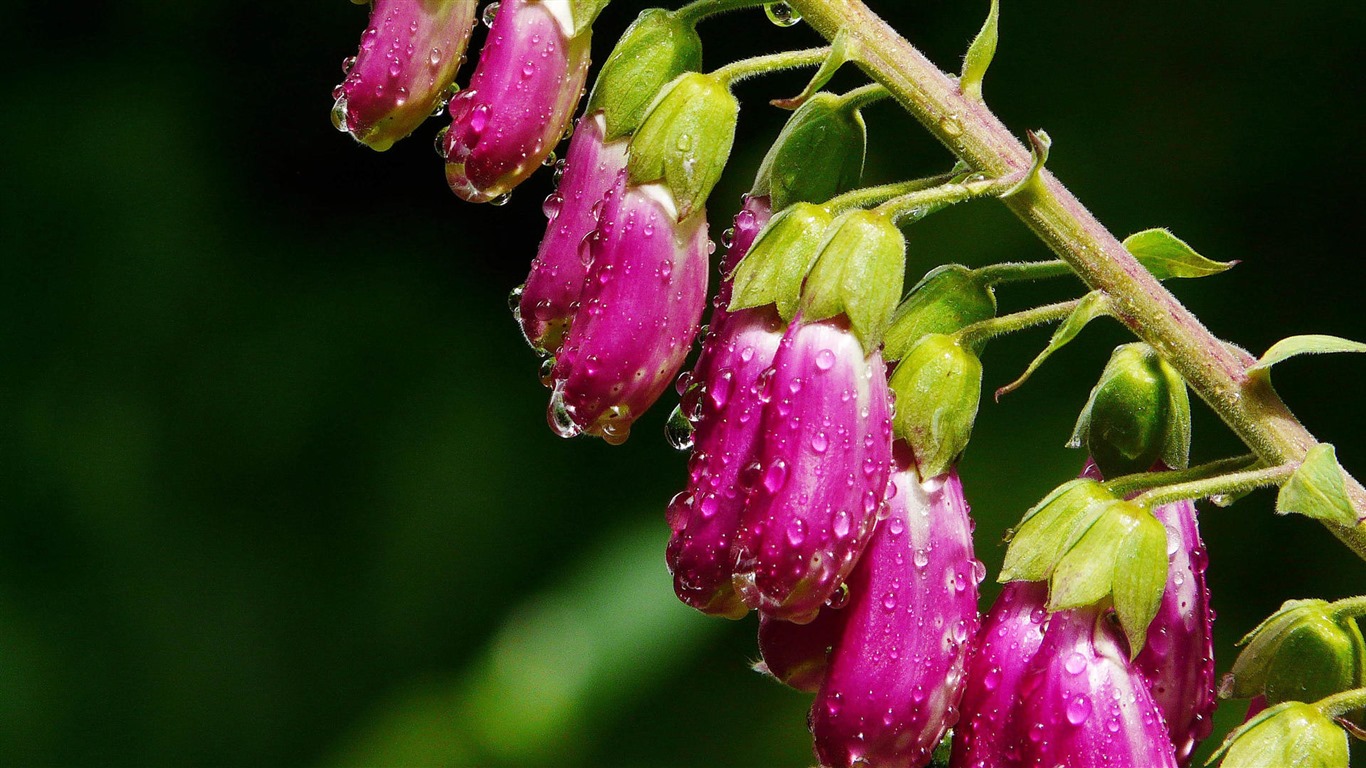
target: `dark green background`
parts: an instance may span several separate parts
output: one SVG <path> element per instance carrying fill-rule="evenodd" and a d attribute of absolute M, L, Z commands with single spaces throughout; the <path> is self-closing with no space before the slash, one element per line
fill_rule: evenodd
<path fill-rule="evenodd" d="M 683 460 L 661 438 L 664 404 L 644 418 L 624 448 L 554 438 L 545 426 L 536 364 L 506 310 L 505 294 L 523 278 L 542 226 L 543 172 L 502 208 L 461 204 L 445 188 L 430 142 L 439 120 L 383 155 L 356 146 L 329 125 L 329 94 L 365 23 L 365 9 L 343 2 L 90 3 L 21 2 L 8 9 L 0 171 L 0 501 L 0 761 L 19 765 L 420 764 L 603 766 L 801 766 L 811 763 L 802 697 L 751 674 L 753 623 L 704 619 L 674 602 L 663 561 L 665 503 L 684 478 Z M 1055 140 L 1051 167 L 1117 233 L 1168 225 L 1209 257 L 1244 262 L 1222 277 L 1172 285 L 1216 332 L 1258 353 L 1284 334 L 1322 332 L 1366 339 L 1359 263 L 1363 7 L 1343 2 L 1053 2 L 1007 3 L 986 97 L 1013 129 L 1046 128 Z M 1126 337 L 1104 320 L 1000 405 L 985 403 L 962 473 L 978 524 L 979 554 L 996 573 L 1002 530 L 1050 487 L 1076 473 L 1082 457 L 1061 447 L 1109 348 Z M 1366 568 L 1312 522 L 1273 518 L 1268 493 L 1204 515 L 1223 671 L 1236 638 L 1286 598 L 1362 593 Z M 1298 359 L 1277 369 L 1277 385 L 1305 422 L 1355 470 L 1366 473 L 1364 358 Z M 913 278 L 939 262 L 1046 258 L 1043 248 L 997 204 L 981 203 L 935 216 L 909 230 Z M 741 135 L 729 174 L 712 199 L 714 235 L 724 228 L 782 116 L 764 102 L 798 89 L 800 77 L 744 83 Z M 930 57 L 951 70 L 980 22 L 986 2 L 876 2 Z M 893 106 L 870 108 L 870 181 L 944 170 L 948 156 Z M 778 30 L 753 12 L 706 23 L 709 63 L 814 42 L 808 29 Z M 1038 331 L 995 344 L 986 359 L 988 388 L 1012 379 L 1047 337 Z M 1198 407 L 1195 458 L 1209 460 L 1237 449 L 1222 425 Z M 620 0 L 604 13 L 595 44 L 599 59 L 639 6 Z M 1038 290 L 1002 289 L 1004 309 L 1077 293 L 1065 280 Z M 1241 702 L 1221 709 L 1220 733 L 1239 717 Z"/>

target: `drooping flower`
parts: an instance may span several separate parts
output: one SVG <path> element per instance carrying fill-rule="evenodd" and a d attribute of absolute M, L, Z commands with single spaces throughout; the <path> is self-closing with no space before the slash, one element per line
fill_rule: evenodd
<path fill-rule="evenodd" d="M 758 477 L 740 533 L 736 570 L 745 602 L 775 617 L 801 623 L 810 621 L 848 575 L 869 538 L 887 488 L 891 449 L 889 405 L 884 366 L 877 350 L 868 355 L 845 319 L 834 318 L 817 322 L 793 322 L 778 347 L 772 375 L 763 383 L 759 398 L 765 400 Z"/>
<path fill-rule="evenodd" d="M 552 428 L 563 437 L 585 432 L 616 444 L 628 438 L 631 423 L 658 398 L 679 370 L 696 335 L 706 298 L 709 247 L 704 210 L 679 222 L 673 196 L 663 184 L 630 185 L 624 172 L 605 200 L 600 219 L 589 246 L 592 262 L 586 277 L 580 307 L 552 371 L 553 389 L 548 415 Z"/>
<path fill-rule="evenodd" d="M 374 149 L 382 152 L 412 132 L 442 104 L 460 66 L 474 23 L 477 0 L 375 0 L 371 11 L 370 24 L 362 35 L 358 54 L 346 62 L 346 79 L 334 90 L 333 125 Z"/>
<path fill-rule="evenodd" d="M 873 538 L 847 582 L 850 595 L 841 634 L 834 646 L 825 680 L 813 704 L 810 722 L 821 764 L 838 768 L 867 765 L 883 768 L 915 768 L 926 765 L 946 730 L 957 721 L 966 660 L 977 628 L 977 585 L 986 571 L 974 557 L 968 508 L 955 470 L 921 484 L 908 448 L 900 445 L 888 517 L 878 522 Z"/>
<path fill-rule="evenodd" d="M 567 129 L 583 90 L 589 63 L 591 30 L 576 30 L 568 4 L 537 0 L 502 0 L 468 89 L 451 99 L 448 110 L 452 121 L 442 140 L 448 184 L 457 195 L 470 202 L 488 202 L 500 198 L 522 182 L 550 155 Z"/>
<path fill-rule="evenodd" d="M 832 600 L 834 604 L 823 607 L 815 619 L 806 624 L 797 624 L 761 614 L 759 622 L 758 643 L 762 661 L 755 666 L 756 671 L 768 674 L 789 687 L 806 692 L 817 692 L 825 679 L 830 657 L 842 634 L 848 614 L 838 602 Z M 837 593 L 836 600 L 847 599 L 848 592 Z"/>

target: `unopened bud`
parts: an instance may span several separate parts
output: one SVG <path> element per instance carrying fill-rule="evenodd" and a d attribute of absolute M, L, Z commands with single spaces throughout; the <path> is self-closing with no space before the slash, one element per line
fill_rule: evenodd
<path fill-rule="evenodd" d="M 884 341 L 886 358 L 893 361 L 902 359 L 916 342 L 928 334 L 951 334 L 970 324 L 995 317 L 997 306 L 994 292 L 990 286 L 974 278 L 972 271 L 962 265 L 950 264 L 933 269 L 912 289 L 907 297 L 896 309 Z"/>
<path fill-rule="evenodd" d="M 911 446 L 923 477 L 934 477 L 942 474 L 957 461 L 969 441 L 977 412 L 981 391 L 982 367 L 977 355 L 950 336 L 931 333 L 912 346 L 895 370 L 890 381 L 890 387 L 896 398 L 893 433 Z"/>
<path fill-rule="evenodd" d="M 770 195 L 775 210 L 780 210 L 795 202 L 823 202 L 857 185 L 862 175 L 866 146 L 866 127 L 860 113 L 838 96 L 825 92 L 815 94 L 794 112 L 769 150 L 758 172 L 751 195 Z"/>
<path fill-rule="evenodd" d="M 1075 427 L 1072 445 L 1084 444 L 1103 473 L 1109 477 L 1146 471 L 1159 461 L 1171 468 L 1183 468 L 1188 464 L 1190 435 L 1190 405 L 1184 381 L 1151 347 L 1141 342 L 1117 347 L 1093 391 Z"/>
<path fill-rule="evenodd" d="M 632 140 L 628 165 L 631 183 L 640 185 L 659 182 L 669 189 L 677 200 L 679 220 L 683 220 L 702 207 L 725 167 L 731 151 L 740 106 L 724 82 L 712 75 L 690 72 L 679 76 L 669 83 L 648 108 Z"/>
<path fill-rule="evenodd" d="M 1271 704 L 1289 701 L 1315 701 L 1341 691 L 1366 685 L 1366 644 L 1354 619 L 1338 616 L 1323 600 L 1292 600 L 1244 637 L 1240 644 L 1245 646 L 1221 684 L 1220 695 L 1224 698 L 1250 698 L 1261 694 Z"/>

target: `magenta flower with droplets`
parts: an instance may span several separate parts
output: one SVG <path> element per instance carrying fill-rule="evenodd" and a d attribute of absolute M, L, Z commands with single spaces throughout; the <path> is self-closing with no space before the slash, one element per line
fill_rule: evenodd
<path fill-rule="evenodd" d="M 769 675 L 786 685 L 800 691 L 815 693 L 825 680 L 830 656 L 842 633 L 848 613 L 839 602 L 849 594 L 841 589 L 832 600 L 830 605 L 824 606 L 813 621 L 806 624 L 797 624 L 761 614 L 757 639 L 762 660 L 754 666 L 756 671 Z"/>
<path fill-rule="evenodd" d="M 605 199 L 597 228 L 591 236 L 589 251 L 592 261 L 586 276 L 581 304 L 551 372 L 553 390 L 547 417 L 554 431 L 564 437 L 586 432 L 616 445 L 627 439 L 632 422 L 653 404 L 676 376 L 696 336 L 706 299 L 710 248 L 704 210 L 680 222 L 673 196 L 662 184 L 628 185 L 624 171 Z"/>
<path fill-rule="evenodd" d="M 733 587 L 735 564 L 734 542 L 754 477 L 746 469 L 756 461 L 761 424 L 760 380 L 772 363 L 786 326 L 772 305 L 728 314 L 718 302 L 697 363 L 684 385 L 682 409 L 695 427 L 688 487 L 671 502 L 669 512 L 672 534 L 666 553 L 677 596 L 684 602 L 704 612 L 738 619 L 749 610 Z M 722 267 L 740 260 L 770 215 L 766 198 L 748 197 L 738 216 Z M 730 281 L 725 280 L 719 293 L 728 297 Z"/>
<path fill-rule="evenodd" d="M 1112 621 L 1108 612 L 1094 607 L 1056 612 L 1050 616 L 1041 647 L 1030 663 L 1019 690 L 1019 704 L 1009 725 L 1009 737 L 1019 750 L 1019 766 L 1032 768 L 1177 768 L 1175 753 L 1159 711 L 1141 674 L 1130 664 L 1127 643 L 1118 625 Z"/>
<path fill-rule="evenodd" d="M 1042 645 L 1048 617 L 1046 612 L 1047 586 L 1044 582 L 1012 582 L 1004 585 L 998 598 L 983 620 L 974 642 L 974 650 L 967 669 L 965 686 L 960 705 L 960 718 L 954 731 L 951 768 L 998 768 L 1014 765 L 1007 737 L 1007 726 L 1011 723 L 1020 693 L 1021 684 L 1029 664 Z"/>
<path fill-rule="evenodd" d="M 926 765 L 945 731 L 956 722 L 970 643 L 977 630 L 977 586 L 986 570 L 974 557 L 968 508 L 955 470 L 921 484 L 908 448 L 899 443 L 888 516 L 878 522 L 873 537 L 847 582 L 850 596 L 842 633 L 835 643 L 825 681 L 811 708 L 811 725 L 817 753 L 823 765 L 838 768 L 868 765 L 884 768 L 915 768 Z"/>
<path fill-rule="evenodd" d="M 1151 511 L 1167 528 L 1169 557 L 1168 580 L 1157 615 L 1149 627 L 1145 646 L 1133 663 L 1146 679 L 1153 697 L 1162 713 L 1180 765 L 1188 764 L 1196 746 L 1212 733 L 1212 713 L 1216 705 L 1212 626 L 1214 614 L 1210 606 L 1205 574 L 1208 559 L 1199 534 L 1195 505 L 1188 500 L 1156 507 Z"/>
<path fill-rule="evenodd" d="M 449 106 L 451 123 L 440 144 L 445 158 L 448 185 L 460 198 L 472 202 L 498 201 L 529 176 L 550 155 L 567 129 L 584 87 L 588 68 L 591 32 L 587 29 L 573 37 L 569 19 L 559 18 L 569 6 L 536 0 L 505 0 L 500 3 L 468 89 L 451 99 Z"/>
<path fill-rule="evenodd" d="M 602 201 L 626 165 L 628 139 L 604 142 L 605 127 L 601 113 L 593 113 L 580 119 L 570 143 L 557 189 L 546 200 L 543 208 L 548 220 L 547 229 L 519 297 L 517 317 L 526 338 L 534 348 L 547 354 L 556 354 L 579 305 L 590 258 L 587 239 L 596 227 Z"/>
<path fill-rule="evenodd" d="M 337 128 L 380 152 L 408 135 L 442 105 L 462 60 L 473 28 L 476 0 L 376 0 L 371 11 L 370 26 L 363 32 L 358 54 L 345 62 L 346 78 L 334 91 L 333 122 Z"/>
<path fill-rule="evenodd" d="M 862 345 L 843 317 L 812 323 L 793 321 L 778 348 L 772 374 L 766 374 L 759 396 L 764 402 L 760 462 L 754 491 L 744 515 L 738 544 L 737 581 L 746 603 L 774 617 L 800 623 L 811 621 L 822 605 L 845 580 L 868 541 L 887 490 L 891 450 L 890 411 L 885 368 L 879 351 L 865 357 Z"/>

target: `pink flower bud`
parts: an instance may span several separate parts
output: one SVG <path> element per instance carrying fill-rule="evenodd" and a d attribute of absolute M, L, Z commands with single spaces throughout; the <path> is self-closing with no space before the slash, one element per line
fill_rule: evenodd
<path fill-rule="evenodd" d="M 627 439 L 632 422 L 654 403 L 678 372 L 695 338 L 706 299 L 709 247 L 704 211 L 679 222 L 674 197 L 661 185 L 627 185 L 625 172 L 607 196 L 588 251 L 593 260 L 586 276 L 580 306 L 552 371 L 553 389 L 548 415 L 552 428 L 563 437 L 585 432 L 617 445 Z"/>
<path fill-rule="evenodd" d="M 803 692 L 816 692 L 824 682 L 831 652 L 842 634 L 848 611 L 830 606 L 822 608 L 814 620 L 806 624 L 796 624 L 764 615 L 760 616 L 758 640 L 762 661 L 755 666 L 756 671 L 768 674 L 788 686 Z"/>
<path fill-rule="evenodd" d="M 346 61 L 346 79 L 334 90 L 333 123 L 340 130 L 349 133 L 357 140 L 381 152 L 412 132 L 441 105 L 463 58 L 473 26 L 476 0 L 375 0 L 369 26 L 363 34 L 357 56 Z"/>
<path fill-rule="evenodd" d="M 567 129 L 582 92 L 588 70 L 591 33 L 587 30 L 571 38 L 567 19 L 558 18 L 551 3 L 538 0 L 502 0 L 468 89 L 450 100 L 449 111 L 452 121 L 442 141 L 448 184 L 457 195 L 470 202 L 488 202 L 505 195 L 524 180 L 549 156 Z"/>
<path fill-rule="evenodd" d="M 823 765 L 839 768 L 868 765 L 884 768 L 915 768 L 926 765 L 947 728 L 957 721 L 966 660 L 977 625 L 977 587 L 985 568 L 974 558 L 968 508 L 955 470 L 921 484 L 908 449 L 901 445 L 889 516 L 878 522 L 874 536 L 848 580 L 850 596 L 843 632 L 835 644 L 826 678 L 810 712 L 817 753 Z"/>
<path fill-rule="evenodd" d="M 602 201 L 626 165 L 627 139 L 604 143 L 605 126 L 600 112 L 583 117 L 570 143 L 558 189 L 545 200 L 544 211 L 549 221 L 519 300 L 518 320 L 529 343 L 535 348 L 550 354 L 557 352 L 580 301 L 584 280 L 591 257 L 586 239 L 596 228 Z"/>
<path fill-rule="evenodd" d="M 1019 766 L 1030 768 L 1177 768 L 1175 753 L 1159 711 L 1141 675 L 1128 663 L 1128 648 L 1122 632 L 1106 613 L 1094 607 L 1056 612 L 1050 616 L 1042 646 L 1031 661 L 1019 691 L 1019 702 L 1009 733 L 1019 750 Z"/>
<path fill-rule="evenodd" d="M 1217 703 L 1215 695 L 1212 627 L 1214 614 L 1209 605 L 1209 593 L 1205 577 L 1207 558 L 1199 533 L 1195 505 L 1188 500 L 1153 508 L 1153 515 L 1167 527 L 1169 558 L 1168 580 L 1157 615 L 1149 627 L 1145 646 L 1133 663 L 1144 677 L 1163 718 L 1180 764 L 1188 763 L 1196 746 L 1212 732 L 1212 713 Z"/>
<path fill-rule="evenodd" d="M 761 386 L 759 396 L 764 402 L 759 476 L 738 538 L 737 576 L 745 602 L 779 619 L 808 623 L 848 575 L 869 538 L 886 493 L 891 452 L 889 404 L 884 364 L 878 351 L 867 357 L 843 316 L 815 323 L 793 322 L 779 346 L 771 376 Z"/>
<path fill-rule="evenodd" d="M 974 644 L 975 649 L 967 669 L 965 689 L 960 703 L 961 715 L 954 732 L 951 768 L 995 768 L 1015 765 L 1007 736 L 1008 727 L 1012 722 L 1024 676 L 1030 662 L 1042 645 L 1048 617 L 1046 612 L 1047 586 L 1045 582 L 1011 582 L 1006 584 L 982 623 Z"/>

